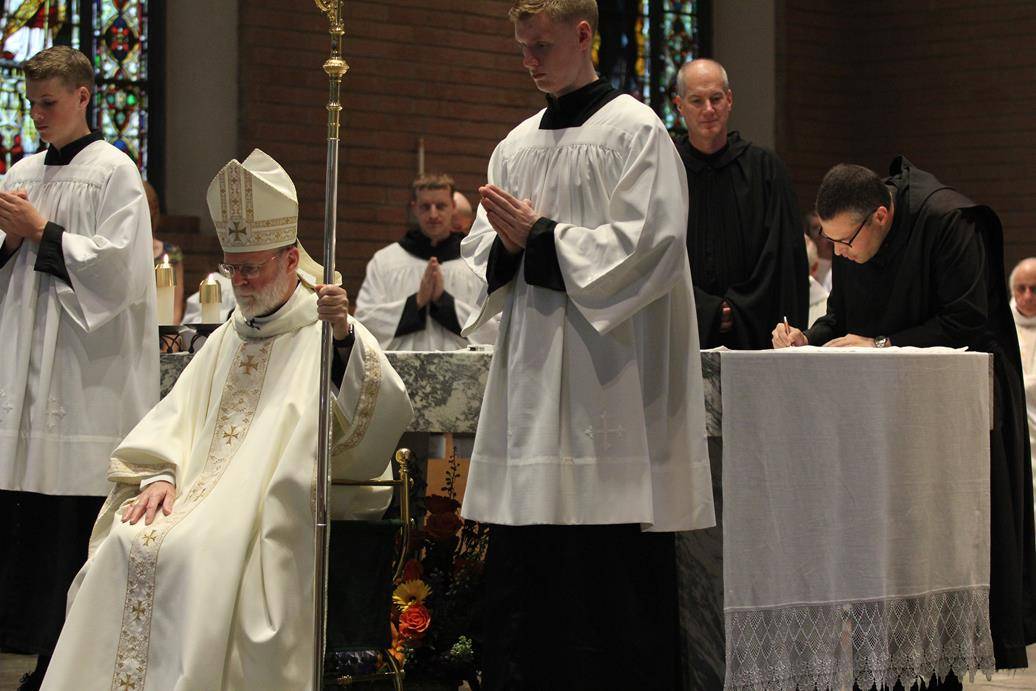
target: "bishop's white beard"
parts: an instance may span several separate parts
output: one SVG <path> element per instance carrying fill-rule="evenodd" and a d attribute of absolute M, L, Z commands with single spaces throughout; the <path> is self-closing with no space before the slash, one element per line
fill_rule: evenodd
<path fill-rule="evenodd" d="M 238 285 L 233 286 L 237 307 L 244 318 L 250 319 L 271 313 L 280 307 L 285 301 L 285 296 L 290 297 L 290 289 L 298 281 L 295 273 L 287 273 L 282 275 L 265 287 L 246 296 L 240 294 Z"/>

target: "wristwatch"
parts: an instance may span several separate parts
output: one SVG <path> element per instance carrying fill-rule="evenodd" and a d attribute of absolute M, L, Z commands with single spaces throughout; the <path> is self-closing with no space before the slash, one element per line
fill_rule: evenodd
<path fill-rule="evenodd" d="M 887 336 L 879 336 L 874 338 L 874 348 L 886 348 L 889 344 L 889 340 Z"/>

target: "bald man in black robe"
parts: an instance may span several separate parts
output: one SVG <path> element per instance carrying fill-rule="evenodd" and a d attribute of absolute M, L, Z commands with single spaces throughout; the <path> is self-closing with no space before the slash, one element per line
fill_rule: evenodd
<path fill-rule="evenodd" d="M 792 325 L 805 328 L 808 316 L 808 270 L 799 211 L 786 169 L 776 154 L 741 138 L 739 133 L 726 130 L 734 98 L 724 68 L 715 61 L 699 58 L 682 66 L 677 80 L 678 94 L 674 102 L 686 122 L 688 134 L 675 139 L 687 174 L 690 198 L 687 237 L 701 348 L 724 346 L 733 349 L 769 349 L 773 321 L 787 318 Z"/>
<path fill-rule="evenodd" d="M 1027 667 L 1026 645 L 1036 642 L 1036 546 L 1034 539 L 1033 492 L 1025 401 L 1018 344 L 1004 277 L 1002 227 L 991 208 L 976 204 L 901 157 L 896 158 L 885 181 L 864 167 L 841 164 L 827 173 L 818 192 L 817 207 L 825 235 L 834 242 L 833 285 L 827 312 L 806 333 L 777 324 L 772 331 L 773 347 L 804 345 L 882 347 L 886 346 L 959 347 L 994 354 L 994 429 L 991 434 L 990 494 L 991 498 L 990 624 L 998 669 Z M 961 688 L 953 680 L 942 688 Z"/>

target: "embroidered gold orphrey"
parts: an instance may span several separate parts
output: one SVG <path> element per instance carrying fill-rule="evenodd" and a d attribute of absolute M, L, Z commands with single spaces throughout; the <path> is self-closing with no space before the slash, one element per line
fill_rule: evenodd
<path fill-rule="evenodd" d="M 334 445 L 331 452 L 333 456 L 358 445 L 365 435 L 374 414 L 381 386 L 382 374 L 380 362 L 376 348 L 366 347 L 363 354 L 364 378 L 360 396 L 353 418 L 353 430 L 349 437 L 340 441 Z M 337 406 L 334 411 L 339 412 Z"/>
<path fill-rule="evenodd" d="M 167 517 L 159 514 L 152 526 L 143 526 L 130 550 L 123 618 L 112 683 L 112 691 L 142 691 L 146 679 L 158 556 L 164 537 L 212 491 L 245 439 L 258 405 L 274 339 L 246 340 L 238 350 L 221 395 L 217 420 L 210 444 L 205 467 L 176 503 L 172 514 Z"/>

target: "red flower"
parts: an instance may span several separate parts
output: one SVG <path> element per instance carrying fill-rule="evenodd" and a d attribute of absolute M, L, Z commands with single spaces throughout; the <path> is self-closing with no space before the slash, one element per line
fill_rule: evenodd
<path fill-rule="evenodd" d="M 434 540 L 442 541 L 447 540 L 455 536 L 463 524 L 461 518 L 454 512 L 442 513 L 429 514 L 426 519 L 425 528 L 425 532 Z"/>
<path fill-rule="evenodd" d="M 434 514 L 453 513 L 460 508 L 460 503 L 454 499 L 438 495 L 428 495 L 425 499 L 425 504 L 429 514 Z"/>
<path fill-rule="evenodd" d="M 406 562 L 402 573 L 401 582 L 405 582 L 417 580 L 421 580 L 423 576 L 423 569 L 420 563 L 417 559 L 411 558 Z"/>
<path fill-rule="evenodd" d="M 427 608 L 419 602 L 415 602 L 407 607 L 399 616 L 399 624 L 398 628 L 401 637 L 407 640 L 420 637 L 428 630 L 431 620 L 431 616 Z"/>

